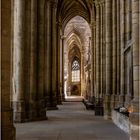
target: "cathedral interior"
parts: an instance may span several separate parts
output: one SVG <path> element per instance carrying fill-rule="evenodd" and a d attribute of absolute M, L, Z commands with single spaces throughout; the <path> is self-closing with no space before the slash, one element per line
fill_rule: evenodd
<path fill-rule="evenodd" d="M 63 129 L 63 133 L 58 134 L 56 140 L 91 140 L 95 139 L 102 140 L 118 140 L 117 136 L 124 140 L 139 140 L 139 119 L 140 115 L 139 111 L 140 75 L 140 45 L 139 41 L 140 25 L 140 0 L 9 0 L 1 0 L 1 21 L 0 25 L 1 31 L 1 94 L 1 140 L 55 140 L 54 136 L 58 130 Z M 30 133 L 32 126 L 37 127 L 33 137 L 24 137 L 25 133 Z M 64 122 L 68 124 L 63 128 Z M 49 132 L 53 132 L 52 138 Z M 72 131 L 69 137 L 68 131 Z M 60 118 L 64 121 L 61 123 Z M 59 124 L 54 121 L 58 120 Z M 105 134 L 107 137 L 102 138 Z M 35 137 L 37 133 L 40 135 Z M 111 134 L 111 129 L 114 131 Z M 56 127 L 53 123 L 57 124 Z"/>

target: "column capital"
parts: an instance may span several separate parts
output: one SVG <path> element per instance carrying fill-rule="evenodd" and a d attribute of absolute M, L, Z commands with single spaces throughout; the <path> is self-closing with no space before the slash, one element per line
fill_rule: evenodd
<path fill-rule="evenodd" d="M 96 27 L 96 21 L 94 20 L 92 20 L 90 24 L 90 28 L 92 29 Z"/>
<path fill-rule="evenodd" d="M 63 27 L 62 26 L 62 23 L 59 21 L 56 22 L 56 23 L 59 28 Z"/>
<path fill-rule="evenodd" d="M 100 0 L 99 3 L 100 7 L 101 6 L 106 3 L 105 2 L 104 0 Z"/>
<path fill-rule="evenodd" d="M 105 3 L 105 0 L 95 0 L 95 2 L 94 2 L 96 7 L 100 6 Z"/>
<path fill-rule="evenodd" d="M 66 39 L 66 36 L 65 35 L 61 35 L 61 39 L 64 40 Z"/>
<path fill-rule="evenodd" d="M 100 5 L 99 2 L 95 1 L 95 6 L 97 9 Z"/>
<path fill-rule="evenodd" d="M 50 4 L 52 8 L 57 8 L 57 4 L 58 4 L 57 0 L 49 0 Z"/>
<path fill-rule="evenodd" d="M 91 26 L 94 26 L 92 27 L 96 26 L 96 21 L 94 20 L 95 21 L 91 21 Z"/>

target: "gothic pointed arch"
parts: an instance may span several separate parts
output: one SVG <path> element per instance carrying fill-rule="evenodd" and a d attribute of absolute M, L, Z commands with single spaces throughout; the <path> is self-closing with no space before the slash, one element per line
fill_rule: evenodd
<path fill-rule="evenodd" d="M 90 2 L 89 2 L 86 0 L 74 0 L 70 1 L 64 0 L 59 0 L 58 2 L 57 15 L 57 19 L 60 23 L 61 21 L 63 31 L 65 27 L 70 20 L 71 19 L 76 16 L 78 16 L 78 15 L 82 17 L 89 23 L 90 23 L 91 19 L 91 7 Z"/>

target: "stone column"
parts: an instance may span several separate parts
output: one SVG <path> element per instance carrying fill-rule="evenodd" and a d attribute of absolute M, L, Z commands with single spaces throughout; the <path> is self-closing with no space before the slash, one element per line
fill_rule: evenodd
<path fill-rule="evenodd" d="M 105 37 L 106 43 L 106 94 L 104 108 L 105 108 L 104 111 L 104 117 L 107 119 L 111 117 L 111 112 L 110 103 L 112 91 L 112 82 L 111 78 L 112 79 L 111 75 L 112 71 L 111 66 L 112 65 L 111 60 L 112 44 L 112 28 L 111 30 L 112 25 L 111 20 L 112 22 L 112 15 L 111 15 L 112 13 L 111 8 L 112 10 L 111 6 L 112 8 L 112 0 L 106 0 L 105 5 L 105 21 L 106 35 L 105 33 L 106 39 Z"/>
<path fill-rule="evenodd" d="M 29 112 L 29 117 L 30 119 L 34 119 L 35 118 L 37 114 L 36 109 L 36 98 L 37 90 L 36 92 L 37 88 L 36 89 L 37 85 L 37 46 L 36 42 L 37 38 L 37 15 L 36 17 L 37 13 L 37 0 L 31 0 L 31 46 L 30 61 L 30 95 L 29 99 L 30 97 L 29 103 L 30 101 Z"/>
<path fill-rule="evenodd" d="M 120 57 L 121 64 L 120 69 L 121 69 L 120 76 L 121 77 L 120 82 L 120 91 L 119 102 L 119 106 L 124 106 L 124 81 L 125 83 L 124 78 L 124 45 L 125 47 L 124 38 L 124 25 L 125 27 L 124 20 L 124 0 L 120 0 L 120 32 L 121 30 L 120 37 L 121 41 L 120 45 L 121 57 L 120 55 L 121 59 Z"/>
<path fill-rule="evenodd" d="M 60 40 L 60 88 L 61 100 L 64 101 L 65 100 L 64 89 L 64 61 L 63 63 L 64 52 L 63 48 L 64 42 L 64 36 L 62 34 L 62 29 L 59 31 L 61 31 L 60 34 L 61 35 Z"/>
<path fill-rule="evenodd" d="M 23 122 L 25 118 L 25 105 L 24 88 L 24 52 L 25 35 L 24 37 L 25 29 L 24 30 L 25 25 L 25 0 L 15 0 L 14 3 L 14 21 L 13 25 L 14 30 L 14 34 L 13 39 L 14 37 L 13 44 L 14 52 L 13 59 L 14 63 L 13 70 L 14 74 L 13 75 L 13 83 L 14 88 L 13 99 L 14 119 L 15 122 Z"/>
<path fill-rule="evenodd" d="M 129 50 L 128 48 L 128 51 L 124 52 L 125 58 L 126 58 L 125 63 L 125 75 L 126 73 L 125 78 L 125 105 L 127 108 L 130 104 L 132 97 L 132 91 L 130 91 L 130 86 L 131 86 L 129 82 L 130 82 L 131 74 L 130 76 L 129 70 L 130 72 L 130 68 L 132 64 L 132 62 L 130 61 L 132 54 L 132 45 L 130 45 L 132 41 L 131 38 L 132 40 L 132 34 L 131 36 L 132 28 L 132 18 L 131 11 L 132 13 L 131 5 L 131 3 L 132 5 L 131 0 L 126 0 L 124 4 L 125 4 L 125 47 L 126 49 L 129 45 L 131 46 Z"/>
<path fill-rule="evenodd" d="M 94 64 L 95 66 L 95 50 L 94 52 L 95 48 L 95 42 L 96 38 L 95 33 L 96 35 L 95 23 L 96 25 L 95 19 L 96 18 L 95 15 L 94 3 L 92 6 L 92 14 L 91 29 L 91 48 L 90 46 L 91 50 L 90 53 L 91 51 L 91 96 L 95 96 L 94 93 L 95 95 L 94 91 L 95 83 L 94 73 L 95 69 Z M 84 63 L 84 60 L 83 61 Z M 84 69 L 84 66 L 83 67 Z"/>
<path fill-rule="evenodd" d="M 100 20 L 99 17 L 100 19 L 99 12 L 99 8 L 100 10 L 99 5 L 100 4 L 96 4 L 96 97 L 99 98 L 100 90 Z"/>
<path fill-rule="evenodd" d="M 45 7 L 46 5 L 45 12 L 46 10 L 45 14 L 46 12 L 45 17 L 45 41 L 46 41 L 45 48 L 45 92 L 46 96 L 45 94 L 46 98 L 45 96 L 46 105 L 47 109 L 49 109 L 51 105 L 51 5 L 49 0 L 45 2 L 47 3 L 46 4 Z"/>
<path fill-rule="evenodd" d="M 100 6 L 100 98 L 104 97 L 103 96 L 103 4 L 101 1 Z"/>
<path fill-rule="evenodd" d="M 52 30 L 51 33 L 52 31 L 51 36 L 51 40 L 52 54 L 51 53 L 52 57 L 52 72 L 51 79 L 52 77 L 51 82 L 51 108 L 53 109 L 57 109 L 57 105 L 56 107 L 57 104 L 56 93 L 57 95 L 56 90 L 57 88 L 56 83 L 56 79 L 57 79 L 56 75 L 57 71 L 56 66 L 56 53 L 57 55 L 56 49 L 57 51 L 56 46 L 56 33 L 57 35 L 56 28 L 56 14 L 57 2 L 55 1 L 51 1 L 51 13 L 52 11 L 51 16 L 52 20 L 51 18 L 52 29 L 51 27 Z"/>
<path fill-rule="evenodd" d="M 95 39 L 94 32 L 95 32 L 94 27 L 95 22 L 93 21 L 92 20 L 91 27 L 91 36 L 92 34 L 91 41 L 91 48 L 90 46 L 91 50 L 90 53 L 91 51 L 91 96 L 94 96 L 94 54 L 95 56 L 94 51 L 94 46 L 95 48 L 94 43 L 94 37 Z M 84 63 L 84 58 L 83 61 Z M 83 67 L 84 69 L 84 64 Z M 82 71 L 84 72 L 84 70 Z M 82 74 L 84 75 L 84 73 Z M 84 56 L 83 55 L 83 57 L 84 57 Z"/>
<path fill-rule="evenodd" d="M 139 138 L 139 107 L 139 102 L 140 86 L 140 74 L 139 76 L 140 68 L 140 45 L 139 40 L 140 22 L 139 24 L 140 18 L 140 1 L 138 0 L 132 0 L 132 34 L 133 50 L 133 86 L 134 98 L 132 102 L 133 111 L 130 115 L 130 119 L 131 125 L 130 124 L 131 132 L 131 140 L 138 140 Z"/>
<path fill-rule="evenodd" d="M 102 15 L 103 19 L 103 43 L 102 41 L 103 49 L 102 47 L 103 51 L 102 53 L 104 53 L 102 55 L 103 59 L 102 57 L 103 61 L 103 63 L 102 61 L 103 65 L 102 68 L 103 66 L 103 80 L 102 78 L 103 82 L 103 88 L 102 93 L 103 91 L 103 97 L 105 97 L 106 89 L 106 53 L 105 40 L 105 30 L 106 32 L 105 27 L 105 2 L 103 2 L 103 8 L 102 13 L 103 17 Z"/>
<path fill-rule="evenodd" d="M 84 68 L 84 50 L 83 49 L 84 47 L 82 45 L 81 58 L 81 96 L 84 96 L 84 98 L 86 93 L 85 92 L 85 81 Z M 91 91 L 91 93 L 92 93 L 92 92 Z"/>
<path fill-rule="evenodd" d="M 60 75 L 61 70 L 60 72 L 61 69 L 59 68 L 63 65 L 60 66 L 61 62 L 60 64 L 61 59 L 60 56 L 61 58 L 60 54 L 61 56 L 60 52 L 60 48 L 61 50 L 60 45 L 60 38 L 61 40 L 60 31 L 62 26 L 61 25 L 59 21 L 57 21 L 57 49 L 56 47 L 57 51 L 56 50 L 57 54 L 56 57 L 57 55 L 57 69 L 56 67 L 57 73 L 57 104 L 60 104 L 58 105 L 62 104 L 62 91 L 61 93 L 62 85 L 62 81 L 59 79 L 61 79 L 60 77 L 61 73 Z"/>
<path fill-rule="evenodd" d="M 116 8 L 118 9 L 116 9 L 117 15 L 117 30 L 116 28 L 117 32 L 117 45 L 116 43 L 117 47 L 117 77 L 116 81 L 117 79 L 116 83 L 116 87 L 117 85 L 116 89 L 115 104 L 115 108 L 118 107 L 119 107 L 119 102 L 120 88 L 120 77 L 121 79 L 120 75 L 121 77 L 120 73 L 121 69 L 120 71 L 121 65 L 120 59 L 121 53 L 120 47 L 121 43 L 121 37 L 120 39 L 121 35 L 120 24 L 121 26 L 120 21 L 121 23 L 120 18 L 120 0 L 117 0 Z"/>
<path fill-rule="evenodd" d="M 116 83 L 117 85 L 116 81 L 117 82 L 116 80 L 117 76 L 116 78 L 117 74 L 117 67 L 116 63 L 117 65 L 117 60 L 116 56 L 117 52 L 117 37 L 116 39 L 117 35 L 116 25 L 117 27 L 116 23 L 117 25 L 117 19 L 116 15 L 117 17 L 116 13 L 117 15 L 116 10 L 116 0 L 112 0 L 112 88 L 111 103 L 111 108 L 113 109 L 115 105 L 115 101 L 116 89 Z"/>
<path fill-rule="evenodd" d="M 11 79 L 11 63 L 12 65 L 11 58 L 12 54 L 11 53 L 12 49 L 11 42 L 12 34 L 11 36 L 12 29 L 11 24 L 12 14 L 11 16 L 12 9 L 12 5 L 11 1 L 7 0 L 1 0 L 0 4 L 1 8 L 1 13 L 0 11 L 1 19 L 0 25 L 1 35 L 1 39 L 0 41 L 1 45 L 0 49 L 1 55 L 0 59 L 1 65 L 1 103 L 1 109 L 0 107 L 1 113 L 1 117 L 0 121 L 1 125 L 1 139 L 4 140 L 15 140 L 15 129 L 13 125 L 13 115 L 12 110 L 10 104 L 10 95 Z"/>
<path fill-rule="evenodd" d="M 94 30 L 94 47 L 95 45 L 93 52 L 94 50 L 94 76 L 93 74 L 94 78 L 94 96 L 96 96 L 96 23 L 94 23 L 94 28 L 93 26 Z"/>
<path fill-rule="evenodd" d="M 29 1 L 25 0 L 25 17 L 24 34 L 25 38 L 24 39 L 24 81 L 27 81 L 25 82 L 24 83 L 24 93 L 25 109 L 25 115 L 26 121 L 29 121 L 30 118 L 29 117 L 30 109 L 29 111 L 30 105 L 30 62 L 31 46 L 31 1 Z"/>
<path fill-rule="evenodd" d="M 62 75 L 61 79 L 62 77 L 62 100 L 64 101 L 65 100 L 64 89 L 64 81 L 65 83 L 64 78 L 64 45 L 65 43 L 64 44 L 65 40 L 64 34 L 62 38 L 61 36 L 62 45 L 62 49 L 61 47 L 62 51 L 62 72 L 61 77 Z"/>
<path fill-rule="evenodd" d="M 38 104 L 37 103 L 38 110 L 38 117 L 44 118 L 45 120 L 46 116 L 45 99 L 45 75 L 44 77 L 45 73 L 45 59 L 44 61 L 45 55 L 45 31 L 44 33 L 45 22 L 44 17 L 45 0 L 43 0 L 38 2 L 38 45 L 37 50 L 38 54 L 37 58 L 38 56 L 38 67 L 37 65 L 38 71 L 38 79 L 37 83 L 38 87 L 37 86 L 38 90 L 37 96 Z"/>

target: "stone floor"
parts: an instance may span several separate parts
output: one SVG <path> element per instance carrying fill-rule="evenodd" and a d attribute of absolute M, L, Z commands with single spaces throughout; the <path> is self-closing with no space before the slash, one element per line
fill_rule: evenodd
<path fill-rule="evenodd" d="M 53 111 L 49 111 L 48 110 L 47 115 L 49 119 L 45 121 L 33 122 L 19 124 L 15 124 L 17 133 L 17 140 L 129 140 L 128 136 L 121 130 L 116 126 L 109 120 L 104 120 L 103 117 L 95 116 L 94 115 L 94 111 L 90 111 L 85 109 L 83 103 L 79 102 L 64 102 L 63 105 L 58 106 L 60 110 Z"/>

